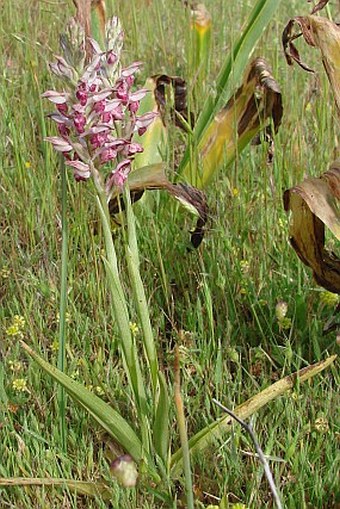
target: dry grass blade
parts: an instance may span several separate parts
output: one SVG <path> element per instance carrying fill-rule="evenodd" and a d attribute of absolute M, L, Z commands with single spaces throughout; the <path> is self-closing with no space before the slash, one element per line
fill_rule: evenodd
<path fill-rule="evenodd" d="M 100 496 L 106 500 L 110 500 L 112 496 L 111 491 L 108 486 L 102 483 L 96 483 L 69 479 L 49 478 L 31 478 L 20 477 L 16 478 L 0 478 L 0 486 L 6 487 L 23 486 L 35 486 L 39 487 L 46 486 L 51 486 L 64 488 L 82 495 L 91 496 L 91 497 Z"/>
<path fill-rule="evenodd" d="M 310 379 L 331 365 L 338 356 L 334 355 L 324 360 L 312 365 L 306 367 L 282 379 L 268 387 L 234 409 L 233 413 L 243 420 L 248 418 L 270 402 L 294 387 L 297 382 L 301 383 Z M 191 452 L 196 454 L 201 453 L 217 438 L 221 438 L 223 433 L 230 430 L 230 426 L 232 419 L 228 414 L 212 423 L 192 437 L 189 441 L 189 447 Z M 173 455 L 171 459 L 171 466 L 173 474 L 177 476 L 183 467 L 182 461 L 183 457 L 183 452 L 180 448 Z"/>
<path fill-rule="evenodd" d="M 282 41 L 286 58 L 290 66 L 294 61 L 300 65 L 303 69 L 309 72 L 315 72 L 308 65 L 301 60 L 300 55 L 293 41 L 302 35 L 307 43 L 311 46 L 320 49 L 322 56 L 322 61 L 335 96 L 335 101 L 340 114 L 340 29 L 336 24 L 325 18 L 317 16 L 308 16 L 302 17 L 298 16 L 290 20 L 283 32 Z M 296 33 L 295 28 L 296 24 L 301 32 Z"/>
<path fill-rule="evenodd" d="M 325 247 L 325 225 L 330 229 L 337 239 L 340 239 L 340 224 L 339 209 L 340 187 L 340 161 L 336 161 L 331 166 L 328 171 L 319 178 L 307 178 L 300 184 L 284 192 L 284 205 L 286 211 L 292 211 L 293 216 L 290 231 L 290 240 L 293 247 L 304 264 L 312 268 L 317 283 L 332 292 L 340 293 L 340 261 L 334 254 L 327 251 Z"/>

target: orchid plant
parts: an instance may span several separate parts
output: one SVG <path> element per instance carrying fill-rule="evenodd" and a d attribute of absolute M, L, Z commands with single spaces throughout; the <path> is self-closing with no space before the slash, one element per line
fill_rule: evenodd
<path fill-rule="evenodd" d="M 168 487 L 171 478 L 178 478 L 184 470 L 187 479 L 190 475 L 189 453 L 201 453 L 224 431 L 230 429 L 230 416 L 223 416 L 200 431 L 186 442 L 184 414 L 177 413 L 181 434 L 181 447 L 176 451 L 171 451 L 169 407 L 171 391 L 159 366 L 156 345 L 150 321 L 148 305 L 139 268 L 139 258 L 134 215 L 132 210 L 130 193 L 139 177 L 145 188 L 164 188 L 182 202 L 193 205 L 201 201 L 202 194 L 196 189 L 194 196 L 189 197 L 189 187 L 182 184 L 172 184 L 164 176 L 158 165 L 154 165 L 157 171 L 156 182 L 148 177 L 148 167 L 138 167 L 133 171 L 134 158 L 143 153 L 143 136 L 158 118 L 156 111 L 144 111 L 138 115 L 141 101 L 147 97 L 148 89 L 135 89 L 135 76 L 141 66 L 141 61 L 122 68 L 121 57 L 124 35 L 118 19 L 114 17 L 107 21 L 103 49 L 94 39 L 87 37 L 81 24 L 73 19 L 61 39 L 62 53 L 51 66 L 51 71 L 62 80 L 61 91 L 49 90 L 42 95 L 55 105 L 55 111 L 48 116 L 56 123 L 59 135 L 45 138 L 59 153 L 77 181 L 92 181 L 96 191 L 96 203 L 102 223 L 106 252 L 103 260 L 111 293 L 114 316 L 119 335 L 119 346 L 123 365 L 131 392 L 132 412 L 135 418 L 134 427 L 117 411 L 83 386 L 43 359 L 25 343 L 21 343 L 26 352 L 50 375 L 94 418 L 124 452 L 111 465 L 113 473 L 125 487 L 135 486 L 137 475 L 135 464 L 152 479 L 156 487 L 162 482 L 167 485 L 161 496 L 163 502 L 171 491 Z M 123 287 L 111 230 L 109 202 L 119 194 L 124 194 L 127 230 L 124 242 L 129 280 L 133 291 L 133 304 L 137 310 L 142 331 L 142 344 L 138 344 L 130 328 L 128 301 Z M 244 419 L 281 394 L 293 387 L 295 377 L 289 376 L 269 387 L 235 409 L 234 413 Z M 335 357 L 299 371 L 300 382 L 309 379 L 332 363 Z M 193 509 L 193 497 L 187 494 L 188 508 Z M 70 489 L 83 489 L 79 483 L 71 482 Z M 141 351 L 148 367 L 143 372 Z M 179 380 L 177 386 L 177 399 L 179 399 Z M 187 482 L 187 492 L 192 489 Z M 105 485 L 103 493 L 109 489 Z"/>

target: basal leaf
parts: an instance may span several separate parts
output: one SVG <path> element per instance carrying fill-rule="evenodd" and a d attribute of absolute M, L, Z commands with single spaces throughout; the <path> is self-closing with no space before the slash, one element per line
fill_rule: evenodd
<path fill-rule="evenodd" d="M 292 211 L 292 220 L 290 230 L 290 240 L 293 247 L 304 264 L 312 268 L 314 277 L 318 284 L 335 293 L 340 293 L 340 260 L 325 248 L 325 224 L 336 237 L 340 241 L 340 161 L 336 161 L 330 167 L 320 178 L 309 177 L 300 184 L 284 192 L 284 201 L 285 211 Z"/>
<path fill-rule="evenodd" d="M 124 418 L 101 399 L 92 393 L 82 385 L 71 378 L 44 360 L 25 343 L 21 340 L 21 344 L 24 349 L 39 365 L 42 369 L 63 386 L 72 398 L 83 406 L 86 411 L 93 416 L 96 421 L 130 454 L 135 461 L 139 462 L 143 456 L 142 446 L 141 442 L 136 434 Z"/>

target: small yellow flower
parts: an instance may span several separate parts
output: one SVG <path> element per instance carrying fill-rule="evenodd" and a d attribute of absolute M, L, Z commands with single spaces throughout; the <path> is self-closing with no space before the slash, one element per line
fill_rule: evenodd
<path fill-rule="evenodd" d="M 250 266 L 249 261 L 245 260 L 241 260 L 240 263 L 240 269 L 242 273 L 243 274 L 247 274 L 249 272 Z"/>
<path fill-rule="evenodd" d="M 328 291 L 324 291 L 320 293 L 320 301 L 324 306 L 329 307 L 335 307 L 339 302 L 339 295 L 333 293 Z"/>
<path fill-rule="evenodd" d="M 315 430 L 321 433 L 327 433 L 329 430 L 329 424 L 327 419 L 323 417 L 320 417 L 315 421 L 314 426 Z"/>
<path fill-rule="evenodd" d="M 3 280 L 4 278 L 4 280 L 9 278 L 10 272 L 8 268 L 8 267 L 4 266 L 6 267 L 2 267 L 0 271 L 0 275 Z"/>
<path fill-rule="evenodd" d="M 13 336 L 23 337 L 23 330 L 25 326 L 25 321 L 24 317 L 17 315 L 16 314 L 13 318 L 12 323 L 6 330 L 6 334 L 9 336 L 15 337 Z"/>
<path fill-rule="evenodd" d="M 58 340 L 54 340 L 50 347 L 53 353 L 54 351 L 54 353 L 58 352 L 59 348 L 59 342 Z"/>
<path fill-rule="evenodd" d="M 11 361 L 11 359 L 8 363 L 10 368 L 12 372 L 20 372 L 22 368 L 23 367 L 21 362 L 17 361 Z"/>
<path fill-rule="evenodd" d="M 102 396 L 106 393 L 105 392 L 101 386 L 96 386 L 95 385 L 94 390 L 98 396 Z"/>
<path fill-rule="evenodd" d="M 26 161 L 25 163 L 25 167 L 26 169 L 30 169 L 31 167 L 31 162 L 30 161 Z"/>
<path fill-rule="evenodd" d="M 234 198 L 237 198 L 239 196 L 240 192 L 238 188 L 236 187 L 235 186 L 232 190 L 232 194 Z"/>
<path fill-rule="evenodd" d="M 246 295 L 248 294 L 248 290 L 244 287 L 241 287 L 240 290 L 240 294 L 245 296 Z"/>
<path fill-rule="evenodd" d="M 26 380 L 22 378 L 18 378 L 18 379 L 13 380 L 12 385 L 13 389 L 18 392 L 23 392 L 28 391 L 27 386 L 27 382 Z"/>
<path fill-rule="evenodd" d="M 65 315 L 65 321 L 66 323 L 70 323 L 71 321 L 71 314 L 68 312 L 66 312 Z M 60 314 L 58 311 L 56 318 L 56 322 L 59 323 L 60 321 Z"/>
<path fill-rule="evenodd" d="M 135 322 L 131 322 L 129 323 L 130 329 L 130 330 L 132 334 L 134 337 L 138 334 L 139 330 L 138 326 Z"/>

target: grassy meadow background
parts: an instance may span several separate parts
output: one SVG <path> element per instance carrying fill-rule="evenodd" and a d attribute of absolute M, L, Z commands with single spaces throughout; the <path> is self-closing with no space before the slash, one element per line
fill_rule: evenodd
<path fill-rule="evenodd" d="M 306 60 L 319 71 L 319 86 L 313 76 L 286 64 L 281 47 L 281 32 L 290 17 L 308 13 L 311 5 L 302 0 L 283 1 L 252 56 L 266 56 L 283 91 L 284 120 L 275 141 L 274 164 L 267 165 L 266 147 L 247 147 L 230 168 L 221 170 L 215 182 L 206 189 L 211 215 L 203 244 L 197 251 L 188 249 L 193 221 L 164 194 L 157 194 L 150 209 L 139 203 L 135 208 L 143 276 L 163 370 L 171 382 L 173 374 L 173 348 L 179 343 L 182 363 L 182 387 L 189 437 L 221 413 L 211 400 L 214 396 L 231 409 L 278 379 L 338 351 L 335 332 L 323 336 L 322 331 L 336 304 L 315 282 L 289 245 L 288 220 L 282 205 L 282 192 L 302 180 L 305 174 L 320 175 L 337 155 L 338 129 L 334 105 L 318 53 L 301 42 L 300 49 Z M 52 363 L 57 363 L 61 235 L 59 159 L 43 138 L 54 131 L 45 115 L 52 110 L 40 98 L 42 92 L 58 86 L 49 72 L 48 63 L 59 50 L 58 35 L 73 12 L 71 2 L 6 0 L 0 6 L 0 452 L 0 477 L 59 477 L 112 482 L 112 508 L 162 508 L 145 481 L 135 490 L 124 490 L 112 481 L 106 457 L 109 441 L 91 418 L 68 398 L 67 419 L 67 453 L 61 448 L 55 383 L 24 355 L 17 341 L 21 337 Z M 282 494 L 285 508 L 340 508 L 339 468 L 340 464 L 339 365 L 334 366 L 268 405 L 251 419 L 264 453 L 271 457 L 270 466 Z M 70 248 L 67 362 L 67 373 L 125 412 L 130 406 L 122 364 L 117 354 L 117 342 L 100 254 L 103 246 L 101 234 L 96 234 L 96 214 L 89 185 L 75 183 L 70 174 L 68 211 Z M 185 77 L 190 91 L 193 75 L 188 14 L 179 0 L 115 0 L 113 12 L 119 16 L 125 31 L 124 62 L 139 60 L 146 62 L 137 81 L 142 85 L 146 77 L 160 72 Z M 255 457 L 249 437 L 235 424 L 232 433 L 194 462 L 194 481 L 197 507 L 205 507 L 225 496 L 230 504 L 242 503 L 253 509 L 274 507 L 261 465 Z M 192 100 L 197 113 L 206 94 L 213 93 L 216 74 L 248 15 L 254 2 L 206 0 L 205 4 L 212 16 L 213 30 L 210 71 L 200 96 Z M 0 488 L 0 508 L 106 508 L 109 504 L 99 498 L 89 499 L 55 488 Z M 169 153 L 165 154 L 170 174 L 175 170 L 184 136 L 173 128 Z M 280 300 L 289 304 L 284 327 L 277 322 L 275 307 Z M 173 487 L 174 507 L 181 507 L 181 484 Z M 339 19 L 339 4 L 331 1 L 330 13 Z M 173 424 L 173 442 L 179 443 L 177 427 Z M 114 234 L 119 253 L 121 231 Z M 121 269 L 124 273 L 124 257 L 121 249 Z"/>

